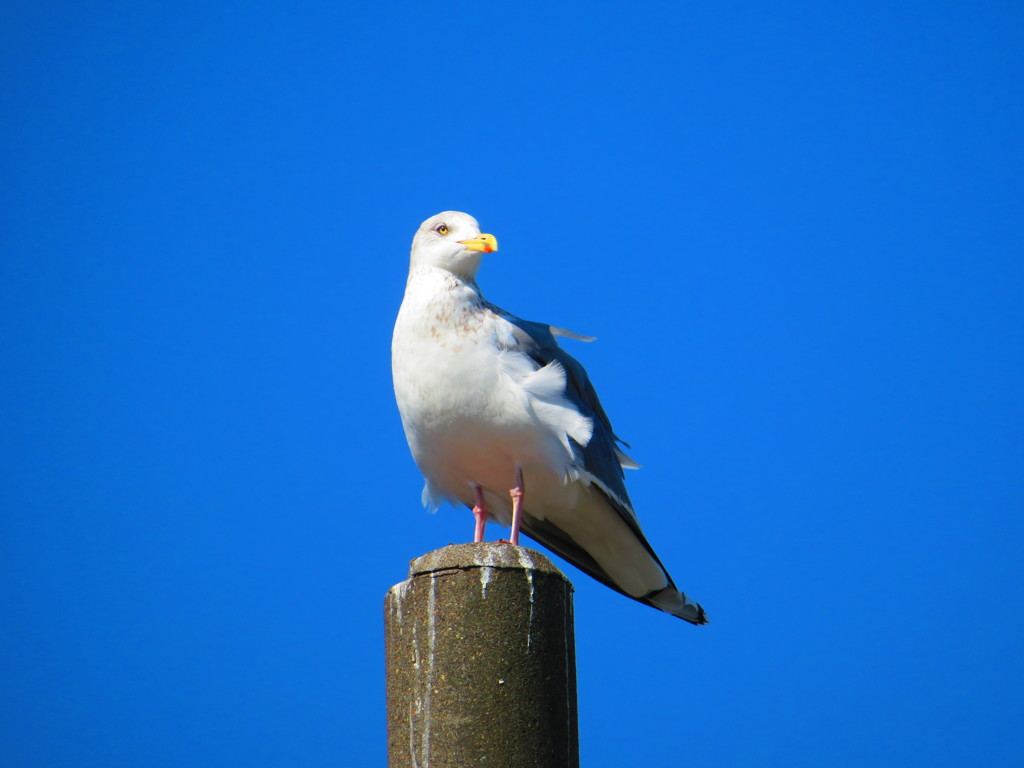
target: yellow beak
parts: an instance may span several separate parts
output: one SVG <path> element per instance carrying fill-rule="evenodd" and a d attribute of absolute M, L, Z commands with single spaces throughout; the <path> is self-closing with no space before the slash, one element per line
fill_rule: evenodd
<path fill-rule="evenodd" d="M 461 241 L 457 241 L 470 250 L 480 251 L 484 253 L 496 252 L 498 249 L 498 243 L 496 237 L 490 234 L 485 233 L 476 238 Z"/>

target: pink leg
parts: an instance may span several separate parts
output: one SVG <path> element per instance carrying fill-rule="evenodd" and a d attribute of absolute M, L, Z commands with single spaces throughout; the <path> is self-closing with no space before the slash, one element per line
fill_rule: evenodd
<path fill-rule="evenodd" d="M 522 516 L 522 502 L 524 495 L 524 486 L 522 472 L 521 468 L 517 467 L 516 476 L 516 487 L 510 489 L 510 494 L 513 506 L 512 511 L 512 521 L 510 537 L 510 542 L 514 545 L 518 545 Z"/>
<path fill-rule="evenodd" d="M 475 501 L 475 505 L 472 510 L 476 520 L 474 536 L 474 543 L 481 543 L 484 539 L 484 530 L 487 519 L 487 512 L 483 496 L 482 489 L 479 485 L 474 485 Z"/>

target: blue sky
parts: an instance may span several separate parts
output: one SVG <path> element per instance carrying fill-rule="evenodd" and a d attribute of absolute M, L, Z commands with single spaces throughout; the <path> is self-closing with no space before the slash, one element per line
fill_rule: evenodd
<path fill-rule="evenodd" d="M 1014 3 L 517 3 L 246 4 L 31 3 L 8 8 L 0 32 L 2 410 L 0 552 L 0 750 L 14 767 L 382 765 L 385 757 L 382 597 L 416 555 L 472 536 L 468 511 L 425 512 L 391 392 L 389 346 L 415 227 L 438 210 L 467 210 L 502 241 L 478 276 L 486 297 L 520 315 L 598 336 L 596 344 L 565 343 L 586 365 L 616 428 L 644 468 L 627 478 L 643 526 L 678 583 L 706 606 L 713 623 L 700 630 L 627 600 L 575 571 L 581 749 L 584 766 L 1020 765 L 1024 758 L 1021 643 L 1024 423 L 1022 9 Z"/>

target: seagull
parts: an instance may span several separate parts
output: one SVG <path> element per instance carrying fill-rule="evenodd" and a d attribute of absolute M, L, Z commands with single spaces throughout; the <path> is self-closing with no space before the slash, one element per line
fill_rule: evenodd
<path fill-rule="evenodd" d="M 475 518 L 474 542 L 482 542 L 488 520 L 511 526 L 510 543 L 518 546 L 520 531 L 607 586 L 631 598 L 697 625 L 708 623 L 703 608 L 678 589 L 644 535 L 626 490 L 623 469 L 639 466 L 625 454 L 583 366 L 559 346 L 555 337 L 594 340 L 550 325 L 524 320 L 485 300 L 475 278 L 484 255 L 499 250 L 496 236 L 481 232 L 476 219 L 464 212 L 446 211 L 424 220 L 413 238 L 407 284 L 392 336 L 392 372 L 396 399 L 411 453 L 425 479 L 423 504 L 435 510 L 445 501 L 470 507 Z"/>

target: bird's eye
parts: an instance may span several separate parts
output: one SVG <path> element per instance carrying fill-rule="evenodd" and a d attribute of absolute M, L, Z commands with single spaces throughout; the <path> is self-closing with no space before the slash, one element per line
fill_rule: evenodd
<path fill-rule="evenodd" d="M 436 231 L 442 236 L 447 235 L 448 231 L 448 227 L 444 224 L 442 224 L 436 227 Z"/>

